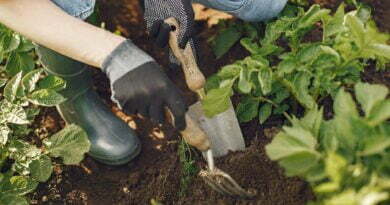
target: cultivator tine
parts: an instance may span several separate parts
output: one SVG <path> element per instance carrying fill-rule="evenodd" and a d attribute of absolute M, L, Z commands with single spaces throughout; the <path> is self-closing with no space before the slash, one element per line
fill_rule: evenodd
<path fill-rule="evenodd" d="M 251 191 L 247 191 L 242 188 L 234 179 L 227 174 L 218 169 L 215 168 L 214 170 L 202 170 L 199 175 L 202 177 L 209 186 L 220 193 L 233 196 L 236 196 L 248 198 L 254 197 L 256 194 L 256 192 L 252 190 Z"/>
<path fill-rule="evenodd" d="M 223 195 L 229 194 L 223 191 L 225 190 L 222 190 L 216 182 L 209 178 L 208 174 L 207 174 L 203 172 L 208 172 L 203 170 L 198 174 L 203 178 L 203 179 L 206 183 L 207 184 L 214 190 L 220 193 L 221 194 L 225 194 Z"/>
<path fill-rule="evenodd" d="M 254 190 L 246 191 L 229 175 L 215 167 L 213 155 L 211 148 L 210 150 L 206 151 L 206 158 L 208 165 L 208 169 L 206 170 L 201 170 L 199 174 L 210 187 L 218 192 L 222 194 L 241 197 L 248 198 L 254 197 L 256 195 L 256 191 Z"/>
<path fill-rule="evenodd" d="M 223 186 L 219 179 L 218 179 L 214 176 L 211 175 L 209 171 L 202 171 L 204 172 L 199 174 L 203 175 L 203 178 L 207 184 L 211 186 L 211 188 L 212 188 L 222 194 L 227 195 L 236 196 L 236 194 L 235 193 L 230 191 Z"/>

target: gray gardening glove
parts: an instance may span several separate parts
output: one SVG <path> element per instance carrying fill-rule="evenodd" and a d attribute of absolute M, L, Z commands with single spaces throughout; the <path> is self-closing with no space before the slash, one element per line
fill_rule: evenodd
<path fill-rule="evenodd" d="M 189 40 L 193 37 L 194 17 L 194 12 L 192 7 L 191 0 L 145 0 L 144 4 L 145 8 L 145 12 L 144 16 L 147 26 L 150 35 L 156 40 L 156 44 L 161 47 L 166 47 L 169 39 L 169 33 L 172 28 L 168 24 L 164 23 L 164 20 L 170 17 L 174 18 L 178 21 L 180 26 L 179 39 L 179 47 L 184 48 Z"/>
<path fill-rule="evenodd" d="M 154 121 L 160 123 L 164 123 L 165 107 L 169 108 L 175 119 L 175 127 L 180 130 L 184 130 L 186 126 L 185 119 L 185 115 L 187 107 L 178 89 L 162 70 L 162 68 L 149 56 L 137 47 L 129 40 L 127 40 L 118 46 L 106 59 L 103 64 L 103 70 L 107 75 L 110 80 L 112 92 L 112 100 L 117 103 L 120 108 L 127 114 L 140 114 L 146 117 L 150 117 Z"/>

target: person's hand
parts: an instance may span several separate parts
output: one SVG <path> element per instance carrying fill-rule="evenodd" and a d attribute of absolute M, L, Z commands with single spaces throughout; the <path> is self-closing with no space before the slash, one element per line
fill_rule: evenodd
<path fill-rule="evenodd" d="M 182 130 L 186 128 L 185 115 L 187 107 L 178 89 L 162 70 L 160 66 L 143 52 L 128 41 L 123 43 L 108 57 L 103 66 L 103 69 L 107 74 L 111 82 L 112 98 L 122 109 L 127 114 L 139 114 L 152 119 L 152 121 L 159 123 L 163 123 L 165 118 L 165 107 L 168 107 L 173 115 L 176 129 Z"/>
<path fill-rule="evenodd" d="M 169 38 L 169 34 L 172 29 L 168 24 L 164 23 L 164 20 L 170 17 L 174 18 L 178 21 L 180 25 L 180 29 L 178 41 L 180 47 L 184 48 L 189 40 L 193 37 L 194 15 L 191 0 L 145 0 L 144 4 L 145 8 L 144 17 L 146 22 L 149 33 L 159 47 L 165 47 L 168 43 Z"/>

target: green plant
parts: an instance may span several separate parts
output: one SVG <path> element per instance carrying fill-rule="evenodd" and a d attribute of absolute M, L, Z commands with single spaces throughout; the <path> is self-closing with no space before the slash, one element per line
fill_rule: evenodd
<path fill-rule="evenodd" d="M 192 153 L 190 146 L 183 140 L 181 140 L 178 150 L 179 158 L 182 166 L 181 171 L 180 187 L 180 191 L 179 196 L 184 196 L 185 195 L 189 185 L 192 181 L 193 178 L 198 172 L 199 171 L 192 156 L 191 155 L 191 151 Z"/>
<path fill-rule="evenodd" d="M 264 122 L 273 114 L 283 114 L 287 116 L 285 112 L 291 107 L 296 110 L 296 102 L 305 108 L 312 109 L 318 101 L 329 95 L 334 97 L 341 85 L 352 85 L 360 81 L 360 73 L 370 59 L 376 60 L 378 70 L 390 61 L 390 47 L 385 43 L 390 39 L 388 34 L 379 33 L 374 23 L 371 19 L 369 10 L 363 6 L 349 13 L 344 14 L 344 5 L 342 4 L 334 15 L 330 15 L 330 10 L 321 8 L 317 5 L 313 5 L 305 13 L 304 8 L 288 5 L 278 19 L 267 23 L 263 36 L 260 29 L 252 24 L 241 25 L 246 29 L 235 29 L 245 34 L 234 36 L 246 36 L 240 39 L 241 44 L 251 55 L 230 65 L 225 66 L 216 74 L 208 79 L 206 87 L 207 95 L 202 104 L 207 116 L 212 116 L 224 111 L 228 108 L 228 100 L 235 92 L 241 95 L 237 110 L 238 119 L 242 122 L 247 122 L 258 116 L 260 123 Z M 312 32 L 312 35 L 322 37 L 306 43 L 301 40 Z M 229 35 L 216 37 L 216 42 L 223 42 L 228 45 Z M 215 47 L 219 55 L 227 50 L 224 46 Z M 290 101 L 291 97 L 296 101 Z"/>
<path fill-rule="evenodd" d="M 301 119 L 291 118 L 291 126 L 285 126 L 281 131 L 266 148 L 266 153 L 272 160 L 276 160 L 284 168 L 286 176 L 300 176 L 309 182 L 316 194 L 316 201 L 312 204 L 324 204 L 328 205 L 345 204 L 355 205 L 362 204 L 374 205 L 384 201 L 390 202 L 390 122 L 390 100 L 385 98 L 390 94 L 385 86 L 359 83 L 354 86 L 356 99 L 360 106 L 354 102 L 352 95 L 340 88 L 335 98 L 334 105 L 334 118 L 330 120 L 323 120 L 323 109 L 312 109 Z"/>
<path fill-rule="evenodd" d="M 69 125 L 61 131 L 48 138 L 42 140 L 42 145 L 37 145 L 32 143 L 30 137 L 31 130 L 29 126 L 33 121 L 34 117 L 38 115 L 40 110 L 39 106 L 54 106 L 64 101 L 66 99 L 57 92 L 65 88 L 66 84 L 63 79 L 53 76 L 45 76 L 42 69 L 36 69 L 35 56 L 33 52 L 34 45 L 24 38 L 1 26 L 0 27 L 0 59 L 4 66 L 0 66 L 0 162 L 0 204 L 3 205 L 18 204 L 16 205 L 28 204 L 27 199 L 23 196 L 35 190 L 39 182 L 45 182 L 51 175 L 53 167 L 51 157 L 57 157 L 62 158 L 64 164 L 76 164 L 80 162 L 90 146 L 86 133 L 79 127 L 75 125 Z"/>

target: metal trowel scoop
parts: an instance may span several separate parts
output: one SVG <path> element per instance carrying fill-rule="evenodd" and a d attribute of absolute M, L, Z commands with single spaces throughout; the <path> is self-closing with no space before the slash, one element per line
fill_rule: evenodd
<path fill-rule="evenodd" d="M 210 187 L 223 194 L 234 196 L 250 198 L 256 195 L 256 191 L 248 191 L 243 189 L 231 176 L 214 166 L 214 156 L 222 156 L 227 154 L 229 150 L 235 151 L 245 149 L 244 141 L 233 108 L 212 118 L 207 118 L 204 114 L 200 102 L 198 102 L 191 106 L 186 115 L 186 119 L 187 127 L 181 133 L 186 142 L 200 150 L 206 159 L 208 166 L 207 170 L 202 170 L 199 174 Z M 164 22 L 176 28 L 170 34 L 169 44 L 173 53 L 182 65 L 183 70 L 185 74 L 186 83 L 191 90 L 197 93 L 201 100 L 204 96 L 204 92 L 203 88 L 205 83 L 205 78 L 198 68 L 191 46 L 188 43 L 185 49 L 179 49 L 178 42 L 179 25 L 174 18 L 169 18 Z"/>

